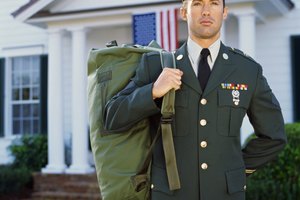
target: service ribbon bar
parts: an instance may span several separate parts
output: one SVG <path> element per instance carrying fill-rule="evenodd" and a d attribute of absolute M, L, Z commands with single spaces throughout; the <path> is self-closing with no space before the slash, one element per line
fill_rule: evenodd
<path fill-rule="evenodd" d="M 239 84 L 227 83 L 223 83 L 221 84 L 222 88 L 222 89 L 233 90 L 246 90 L 248 89 L 248 85 L 244 84 Z"/>

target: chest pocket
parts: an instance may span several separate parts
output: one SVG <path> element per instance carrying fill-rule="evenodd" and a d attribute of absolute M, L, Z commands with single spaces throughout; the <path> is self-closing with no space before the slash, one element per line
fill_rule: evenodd
<path fill-rule="evenodd" d="M 239 91 L 238 97 L 234 98 L 234 95 L 232 94 L 232 90 L 224 90 L 220 89 L 218 92 L 218 96 L 217 125 L 217 129 L 218 133 L 224 136 L 235 137 L 235 136 L 239 136 L 242 123 L 248 107 L 249 102 L 249 98 L 247 94 L 247 91 Z M 234 103 L 237 102 L 239 103 Z"/>

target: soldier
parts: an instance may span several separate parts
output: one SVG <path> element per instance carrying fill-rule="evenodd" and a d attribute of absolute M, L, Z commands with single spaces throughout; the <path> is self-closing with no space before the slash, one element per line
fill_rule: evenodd
<path fill-rule="evenodd" d="M 112 130 L 130 126 L 144 118 L 149 118 L 154 133 L 159 125 L 161 98 L 171 89 L 176 89 L 175 112 L 173 123 L 173 136 L 181 188 L 174 191 L 169 190 L 161 139 L 157 143 L 154 150 L 151 171 L 151 199 L 156 200 L 245 200 L 246 180 L 246 175 L 250 174 L 274 158 L 283 149 L 286 142 L 283 119 L 280 106 L 262 73 L 262 67 L 252 59 L 240 51 L 225 46 L 220 40 L 220 29 L 228 11 L 224 0 L 183 0 L 180 12 L 183 20 L 187 21 L 188 29 L 188 38 L 186 43 L 176 51 L 176 62 L 178 69 L 162 68 L 160 62 L 160 57 L 158 53 L 148 53 L 143 56 L 135 76 L 127 87 L 112 99 L 106 106 L 105 121 L 106 128 Z M 253 139 L 242 149 L 240 142 L 240 130 L 243 118 L 247 114 L 258 138 Z"/>

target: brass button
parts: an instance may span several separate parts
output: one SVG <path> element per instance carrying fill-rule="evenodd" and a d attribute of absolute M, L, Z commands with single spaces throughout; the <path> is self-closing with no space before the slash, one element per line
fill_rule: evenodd
<path fill-rule="evenodd" d="M 202 141 L 200 144 L 200 145 L 202 148 L 206 148 L 207 146 L 207 142 L 206 141 Z"/>
<path fill-rule="evenodd" d="M 202 126 L 206 126 L 207 122 L 205 119 L 201 119 L 203 120 L 200 120 L 200 125 Z"/>
<path fill-rule="evenodd" d="M 154 189 L 154 184 L 151 184 L 150 188 L 151 186 L 151 189 Z"/>
<path fill-rule="evenodd" d="M 247 188 L 245 184 L 244 187 L 245 192 Z"/>
<path fill-rule="evenodd" d="M 208 167 L 207 163 L 202 163 L 201 166 L 202 169 L 204 170 L 208 169 Z"/>
<path fill-rule="evenodd" d="M 206 105 L 207 104 L 207 100 L 203 98 L 203 100 L 202 98 L 200 102 L 202 105 Z"/>

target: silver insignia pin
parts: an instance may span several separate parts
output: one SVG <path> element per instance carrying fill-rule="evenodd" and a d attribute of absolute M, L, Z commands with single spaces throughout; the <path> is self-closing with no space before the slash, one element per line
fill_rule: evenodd
<path fill-rule="evenodd" d="M 178 55 L 176 59 L 179 60 L 180 60 L 184 57 L 183 56 L 181 53 L 180 55 Z"/>
<path fill-rule="evenodd" d="M 239 100 L 240 92 L 237 90 L 233 90 L 232 93 L 233 98 L 233 102 L 237 107 L 239 104 L 240 98 Z"/>
<path fill-rule="evenodd" d="M 228 56 L 226 53 L 223 53 L 223 58 L 226 60 L 228 60 L 229 57 Z"/>

